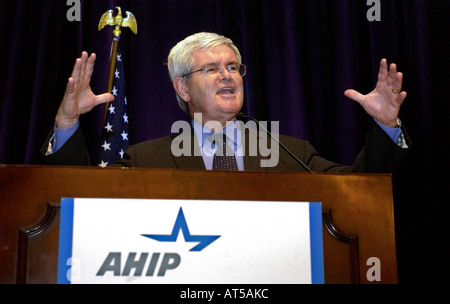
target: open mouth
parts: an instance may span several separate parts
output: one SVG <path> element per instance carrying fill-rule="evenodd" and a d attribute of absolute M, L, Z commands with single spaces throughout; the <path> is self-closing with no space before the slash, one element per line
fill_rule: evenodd
<path fill-rule="evenodd" d="M 230 87 L 225 87 L 221 89 L 217 92 L 217 94 L 230 95 L 234 94 L 234 89 Z"/>

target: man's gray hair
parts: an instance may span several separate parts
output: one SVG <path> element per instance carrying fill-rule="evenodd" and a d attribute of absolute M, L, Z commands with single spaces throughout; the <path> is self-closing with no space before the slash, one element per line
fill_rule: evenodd
<path fill-rule="evenodd" d="M 215 33 L 201 32 L 189 36 L 175 45 L 171 50 L 168 57 L 168 68 L 170 77 L 172 82 L 176 77 L 180 77 L 191 72 L 195 66 L 195 61 L 193 55 L 194 51 L 204 51 L 209 50 L 217 46 L 225 44 L 232 49 L 238 59 L 238 63 L 241 63 L 242 59 L 239 51 L 232 41 L 233 40 Z M 189 115 L 186 103 L 177 95 L 177 100 L 178 104 L 183 111 Z"/>

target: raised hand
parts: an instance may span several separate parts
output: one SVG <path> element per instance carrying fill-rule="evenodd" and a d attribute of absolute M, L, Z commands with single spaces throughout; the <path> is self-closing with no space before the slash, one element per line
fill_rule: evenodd
<path fill-rule="evenodd" d="M 344 91 L 345 96 L 358 102 L 364 109 L 371 116 L 380 123 L 391 128 L 397 126 L 397 120 L 401 104 L 402 104 L 406 97 L 407 93 L 401 90 L 403 78 L 403 74 L 397 71 L 397 66 L 393 63 L 388 67 L 386 59 L 381 59 L 378 76 L 378 80 L 375 89 L 367 95 L 364 95 L 352 89 Z"/>
<path fill-rule="evenodd" d="M 90 88 L 90 81 L 94 68 L 94 64 L 96 59 L 96 55 L 93 52 L 89 58 L 87 52 L 82 52 L 81 57 L 77 58 L 70 78 L 68 80 L 64 96 L 57 113 L 55 120 L 57 128 L 64 129 L 69 128 L 75 124 L 79 118 L 80 115 L 90 111 L 97 105 L 100 104 L 113 101 L 114 99 L 113 95 L 109 93 L 95 95 Z"/>

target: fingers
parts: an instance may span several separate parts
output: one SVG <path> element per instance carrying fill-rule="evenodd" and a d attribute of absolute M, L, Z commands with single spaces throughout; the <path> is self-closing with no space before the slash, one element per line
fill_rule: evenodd
<path fill-rule="evenodd" d="M 97 95 L 96 98 L 95 102 L 97 106 L 98 105 L 104 103 L 112 102 L 114 100 L 114 96 L 110 93 L 105 93 L 103 94 Z"/>
<path fill-rule="evenodd" d="M 87 61 L 88 56 L 86 52 L 82 52 L 81 59 L 81 67 L 80 76 L 80 80 L 84 78 L 86 73 L 86 69 Z"/>
<path fill-rule="evenodd" d="M 94 54 L 93 52 L 89 58 L 87 52 L 83 51 L 80 57 L 76 59 L 71 76 L 74 80 L 77 83 L 84 79 L 86 77 L 90 79 L 92 75 L 96 58 L 95 52 Z"/>
<path fill-rule="evenodd" d="M 75 91 L 75 81 L 71 76 L 68 80 L 66 87 L 65 96 L 66 97 L 70 98 L 74 93 Z"/>
<path fill-rule="evenodd" d="M 72 72 L 71 77 L 74 81 L 78 82 L 80 77 L 81 69 L 81 58 L 77 58 L 74 65 Z"/>
<path fill-rule="evenodd" d="M 355 90 L 351 89 L 349 89 L 344 92 L 344 94 L 345 96 L 361 104 L 363 101 L 364 97 L 365 96 Z"/>
<path fill-rule="evenodd" d="M 403 77 L 401 72 L 400 74 L 397 70 L 397 68 L 396 64 L 392 63 L 391 65 L 390 63 L 388 75 L 386 81 L 389 85 L 393 85 L 392 86 L 396 84 L 401 86 L 402 77 Z M 398 87 L 396 87 L 394 88 L 399 90 L 402 88 Z"/>
<path fill-rule="evenodd" d="M 395 100 L 399 107 L 403 103 L 406 98 L 407 94 L 407 92 L 403 91 L 399 94 L 398 94 L 397 98 Z"/>
<path fill-rule="evenodd" d="M 378 81 L 384 82 L 389 86 L 390 86 L 392 91 L 395 93 L 400 93 L 401 91 L 403 79 L 403 74 L 397 70 L 397 66 L 394 62 L 390 64 L 388 69 L 387 61 L 384 57 L 380 62 L 380 65 L 378 77 Z"/>
<path fill-rule="evenodd" d="M 400 72 L 395 71 L 395 75 L 394 72 L 391 76 L 391 71 L 389 77 L 391 81 L 390 82 L 390 86 L 392 87 L 392 91 L 395 93 L 400 93 L 402 88 L 403 74 Z"/>
<path fill-rule="evenodd" d="M 93 52 L 89 58 L 88 58 L 86 66 L 85 75 L 87 78 L 88 76 L 89 80 L 92 75 L 94 68 L 96 58 L 96 54 L 94 53 Z"/>
<path fill-rule="evenodd" d="M 392 93 L 397 96 L 393 99 L 399 108 L 405 99 L 407 94 L 405 91 L 401 91 L 402 87 L 403 78 L 403 74 L 401 72 L 397 72 L 397 68 L 396 68 L 395 64 L 391 64 L 390 70 L 389 73 L 389 81 L 387 82 L 391 88 Z"/>
<path fill-rule="evenodd" d="M 378 81 L 385 81 L 387 80 L 388 72 L 387 60 L 384 57 L 380 62 L 379 70 L 378 75 Z"/>

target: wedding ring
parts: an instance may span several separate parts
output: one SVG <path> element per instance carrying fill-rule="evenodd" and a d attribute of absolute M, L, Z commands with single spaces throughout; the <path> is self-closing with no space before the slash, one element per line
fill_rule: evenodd
<path fill-rule="evenodd" d="M 393 93 L 397 93 L 396 94 L 400 92 L 400 90 L 397 90 L 393 88 L 391 88 Z"/>

